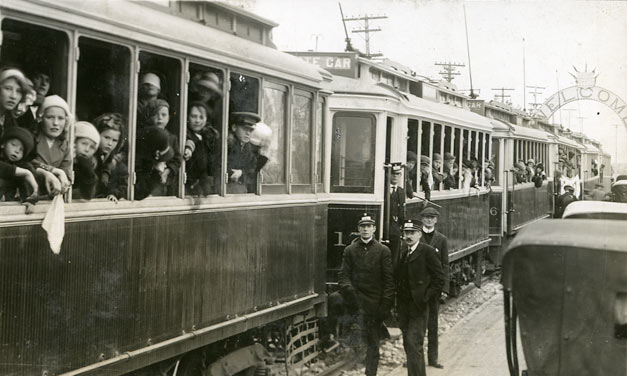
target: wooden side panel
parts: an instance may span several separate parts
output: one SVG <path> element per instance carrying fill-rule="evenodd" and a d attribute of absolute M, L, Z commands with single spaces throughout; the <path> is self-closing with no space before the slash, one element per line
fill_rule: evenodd
<path fill-rule="evenodd" d="M 66 223 L 66 233 L 60 255 L 55 255 L 49 250 L 45 234 L 39 225 L 0 229 L 0 284 L 0 375 L 40 375 L 44 369 L 53 374 L 78 368 L 197 329 L 240 315 L 316 292 L 324 293 L 325 249 L 326 205 L 306 206 L 203 213 L 76 223 Z"/>
<path fill-rule="evenodd" d="M 437 201 L 435 202 L 443 207 L 438 209 L 440 216 L 436 228 L 449 238 L 449 253 L 461 249 L 471 246 L 489 237 L 489 219 L 488 215 L 490 200 L 489 195 L 485 194 L 478 196 L 474 195 L 458 198 Z M 417 218 L 424 205 L 419 202 L 414 202 L 407 204 L 407 218 Z"/>
<path fill-rule="evenodd" d="M 543 187 L 537 188 L 533 187 L 521 188 L 516 187 L 513 191 L 509 190 L 512 198 L 514 211 L 511 216 L 512 224 L 512 228 L 515 229 L 537 219 L 541 218 L 552 212 L 552 185 L 544 185 Z"/>

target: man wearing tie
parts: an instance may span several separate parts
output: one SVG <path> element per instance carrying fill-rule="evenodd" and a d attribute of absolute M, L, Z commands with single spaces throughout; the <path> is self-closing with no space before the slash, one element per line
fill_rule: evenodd
<path fill-rule="evenodd" d="M 394 267 L 397 265 L 399 257 L 399 252 L 401 240 L 401 232 L 400 227 L 404 220 L 405 214 L 405 199 L 406 201 L 405 191 L 401 184 L 402 180 L 402 172 L 403 168 L 401 163 L 393 163 L 391 169 L 390 185 L 389 190 L 390 195 L 389 204 L 389 228 L 387 236 L 392 257 L 392 263 Z"/>
<path fill-rule="evenodd" d="M 401 256 L 395 272 L 397 288 L 397 309 L 399 321 L 399 325 L 403 335 L 403 343 L 407 360 L 408 376 L 425 376 L 426 374 L 423 346 L 428 314 L 428 301 L 441 293 L 445 280 L 445 276 L 437 254 L 434 248 L 421 242 L 422 232 L 422 224 L 420 220 L 409 220 L 403 224 L 404 243 L 401 248 Z"/>

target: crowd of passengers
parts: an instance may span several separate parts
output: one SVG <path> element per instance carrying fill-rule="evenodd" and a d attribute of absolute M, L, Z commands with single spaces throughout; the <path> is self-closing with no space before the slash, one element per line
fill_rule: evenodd
<path fill-rule="evenodd" d="M 26 214 L 31 213 L 37 201 L 66 193 L 71 186 L 73 199 L 105 198 L 114 202 L 126 198 L 129 174 L 128 170 L 127 123 L 121 114 L 113 112 L 102 113 L 94 119 L 75 119 L 66 101 L 58 95 L 50 95 L 51 75 L 45 72 L 35 72 L 27 78 L 21 70 L 14 68 L 0 69 L 0 201 L 20 201 L 26 206 Z M 161 84 L 159 75 L 149 72 L 141 75 L 138 96 L 135 199 L 151 196 L 177 195 L 180 165 L 186 160 L 186 190 L 193 195 L 207 195 L 215 193 L 220 169 L 220 133 L 212 124 L 216 100 L 222 101 L 218 76 L 210 72 L 200 73 L 193 78 L 190 91 L 185 148 L 181 154 L 177 136 L 170 131 L 171 105 L 160 96 Z M 228 137 L 228 193 L 254 192 L 257 173 L 268 159 L 263 156 L 263 145 L 266 141 L 257 139 L 256 145 L 251 143 L 255 126 L 260 120 L 258 114 L 243 112 L 231 114 L 231 132 Z M 73 127 L 74 145 L 70 145 L 70 131 Z"/>
<path fill-rule="evenodd" d="M 547 179 L 543 163 L 541 162 L 535 163 L 535 159 L 529 158 L 526 163 L 522 160 L 518 160 L 513 169 L 514 180 L 515 184 L 526 183 L 532 182 L 537 188 L 542 187 L 543 181 Z"/>
<path fill-rule="evenodd" d="M 471 188 L 478 189 L 483 178 L 485 185 L 489 189 L 491 184 L 494 180 L 494 163 L 490 160 L 485 161 L 483 171 L 481 164 L 477 158 L 473 157 L 462 161 L 462 170 L 460 175 L 459 170 L 459 166 L 454 155 L 448 152 L 444 153 L 444 158 L 438 153 L 433 153 L 433 162 L 428 156 L 420 155 L 420 164 L 418 169 L 418 159 L 416 153 L 408 150 L 407 157 L 407 175 L 406 194 L 408 198 L 420 197 L 413 186 L 413 182 L 417 182 L 425 196 L 426 200 L 430 200 L 431 191 L 456 189 L 460 188 L 468 192 Z"/>

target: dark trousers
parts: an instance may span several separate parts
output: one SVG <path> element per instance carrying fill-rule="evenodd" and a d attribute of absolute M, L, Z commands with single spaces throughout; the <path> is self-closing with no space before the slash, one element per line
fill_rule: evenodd
<path fill-rule="evenodd" d="M 429 300 L 428 305 L 427 337 L 428 339 L 428 360 L 429 364 L 434 364 L 438 363 L 438 327 L 439 305 L 439 295 Z"/>
<path fill-rule="evenodd" d="M 362 338 L 367 348 L 365 362 L 365 372 L 366 376 L 376 376 L 379 360 L 379 346 L 382 322 L 383 321 L 370 314 L 362 314 Z"/>
<path fill-rule="evenodd" d="M 423 347 L 427 321 L 428 308 L 419 309 L 413 302 L 400 301 L 398 306 L 399 316 L 399 323 L 403 336 L 403 344 L 406 353 L 408 376 L 426 376 L 426 370 Z"/>
<path fill-rule="evenodd" d="M 401 235 L 392 233 L 389 237 L 389 248 L 391 252 L 393 271 L 398 263 L 398 262 L 400 258 L 400 253 Z M 393 223 L 391 223 L 391 225 L 396 225 Z"/>

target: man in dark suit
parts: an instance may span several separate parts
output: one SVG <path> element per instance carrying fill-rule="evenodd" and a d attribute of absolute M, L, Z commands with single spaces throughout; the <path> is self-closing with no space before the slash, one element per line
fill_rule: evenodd
<path fill-rule="evenodd" d="M 565 193 L 557 197 L 555 204 L 554 218 L 561 218 L 567 206 L 571 203 L 578 200 L 577 199 L 574 194 L 574 187 L 568 184 L 564 186 Z"/>
<path fill-rule="evenodd" d="M 359 239 L 345 248 L 339 278 L 339 285 L 342 296 L 348 306 L 357 306 L 364 341 L 367 346 L 365 369 L 366 376 L 375 376 L 378 368 L 380 332 L 383 321 L 388 315 L 393 304 L 394 292 L 394 281 L 390 250 L 375 240 L 374 236 L 376 229 L 374 218 L 364 213 L 358 223 Z"/>
<path fill-rule="evenodd" d="M 445 278 L 439 258 L 434 248 L 420 241 L 422 234 L 421 228 L 422 224 L 420 220 L 409 220 L 403 225 L 403 230 L 405 242 L 401 250 L 401 258 L 395 272 L 397 287 L 397 309 L 399 317 L 399 323 L 403 336 L 403 344 L 406 352 L 408 376 L 426 376 L 423 346 L 428 312 L 428 301 L 434 297 L 439 296 L 444 285 Z"/>
<path fill-rule="evenodd" d="M 395 267 L 398 261 L 401 239 L 401 225 L 404 221 L 405 215 L 405 204 L 406 200 L 405 191 L 401 184 L 402 180 L 402 165 L 399 163 L 392 163 L 389 192 L 390 197 L 389 202 L 389 227 L 388 232 L 385 237 L 389 240 L 389 246 L 391 253 L 393 267 Z"/>
<path fill-rule="evenodd" d="M 442 266 L 443 271 L 445 276 L 445 280 L 442 292 L 449 294 L 449 265 L 447 237 L 434 228 L 440 214 L 435 208 L 429 207 L 421 211 L 422 223 L 422 241 L 435 249 Z M 438 320 L 439 312 L 440 296 L 439 294 L 428 301 L 429 311 L 427 324 L 428 352 L 428 364 L 436 368 L 444 368 L 438 361 Z"/>

